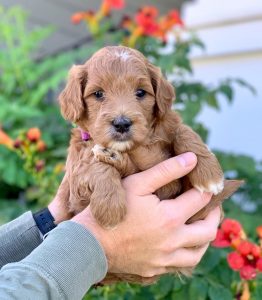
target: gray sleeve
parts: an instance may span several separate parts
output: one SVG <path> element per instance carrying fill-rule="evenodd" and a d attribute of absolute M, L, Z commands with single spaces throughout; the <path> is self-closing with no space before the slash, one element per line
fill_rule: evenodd
<path fill-rule="evenodd" d="M 103 279 L 107 271 L 107 261 L 104 253 L 100 245 L 93 235 L 82 226 L 72 221 L 66 221 L 51 231 L 43 243 L 34 250 L 28 257 L 17 263 L 6 264 L 0 271 L 0 300 L 9 300 L 23 299 L 32 300 L 63 299 L 74 300 L 81 299 L 92 284 L 96 283 Z"/>
<path fill-rule="evenodd" d="M 31 212 L 27 212 L 22 215 L 16 219 L 0 227 L 0 268 L 6 264 L 11 262 L 15 262 L 19 261 L 24 258 L 32 252 L 35 248 L 41 244 L 42 240 L 40 233 L 36 224 L 34 220 Z"/>

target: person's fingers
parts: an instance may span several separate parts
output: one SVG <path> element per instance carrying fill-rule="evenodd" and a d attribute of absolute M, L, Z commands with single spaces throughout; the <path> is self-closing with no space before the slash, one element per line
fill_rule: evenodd
<path fill-rule="evenodd" d="M 190 267 L 194 267 L 199 263 L 206 251 L 209 245 L 209 243 L 207 243 L 201 247 L 197 248 L 181 248 L 177 250 L 173 253 L 168 256 L 166 263 L 166 269 L 167 269 L 169 273 L 172 269 L 177 268 Z"/>
<path fill-rule="evenodd" d="M 181 248 L 171 253 L 163 259 L 161 263 L 157 263 L 159 265 L 149 269 L 148 270 L 147 272 L 142 274 L 142 276 L 152 278 L 156 275 L 162 275 L 168 273 L 175 273 L 178 269 L 185 268 L 193 268 L 197 265 L 198 265 L 206 251 L 209 246 L 209 243 L 207 243 L 197 248 Z"/>
<path fill-rule="evenodd" d="M 139 195 L 145 195 L 149 193 L 152 193 L 161 187 L 176 179 L 182 177 L 191 171 L 195 166 L 197 162 L 197 158 L 195 154 L 191 152 L 187 152 L 180 155 L 166 160 L 147 170 L 130 176 L 123 181 L 123 185 L 128 189 L 135 187 L 135 192 Z"/>
<path fill-rule="evenodd" d="M 213 194 L 204 192 L 204 193 L 199 192 L 197 189 L 193 188 L 182 194 L 176 198 L 174 199 L 161 201 L 161 205 L 165 206 L 165 210 L 167 213 L 170 212 L 180 212 L 179 215 L 173 213 L 174 222 L 177 223 L 184 223 L 191 217 L 199 211 L 208 204 Z"/>
<path fill-rule="evenodd" d="M 214 227 L 216 231 L 220 223 L 221 213 L 221 209 L 220 207 L 216 207 L 211 211 L 209 213 L 206 217 L 205 219 L 194 222 L 193 224 L 198 224 L 204 226 L 206 226 L 210 228 Z M 187 226 L 189 226 L 188 224 Z"/>
<path fill-rule="evenodd" d="M 212 241 L 216 238 L 217 230 L 218 226 L 220 222 L 220 218 L 221 212 L 219 206 L 209 213 L 207 217 L 203 220 L 197 221 L 191 224 L 186 224 L 181 230 L 177 239 L 176 244 L 180 247 L 191 247 L 200 246 Z"/>

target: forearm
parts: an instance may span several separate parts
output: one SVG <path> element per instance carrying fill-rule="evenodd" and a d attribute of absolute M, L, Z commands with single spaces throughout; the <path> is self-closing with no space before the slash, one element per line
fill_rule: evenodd
<path fill-rule="evenodd" d="M 71 221 L 60 223 L 58 227 L 51 231 L 43 243 L 38 247 L 27 257 L 20 262 L 9 264 L 3 267 L 0 273 L 0 299 L 68 299 L 73 300 L 82 298 L 91 285 L 103 279 L 107 271 L 107 263 L 105 255 L 101 247 L 93 235 L 88 232 L 84 227 Z"/>
<path fill-rule="evenodd" d="M 20 261 L 28 255 L 37 247 L 43 242 L 42 235 L 39 230 L 33 217 L 32 212 L 27 212 L 22 215 L 14 220 L 4 225 L 0 226 L 0 270 L 5 264 Z M 69 219 L 72 217 L 68 211 L 66 206 L 66 202 L 69 196 L 68 184 L 66 176 L 65 176 L 55 197 L 48 206 L 49 210 L 51 214 L 54 218 L 56 224 Z"/>
<path fill-rule="evenodd" d="M 31 212 L 26 212 L 21 216 L 13 221 L 1 226 L 0 229 L 0 268 L 6 264 L 12 262 L 16 262 L 21 260 L 31 253 L 35 248 L 41 244 L 42 240 L 40 233 L 36 224 L 34 220 Z"/>

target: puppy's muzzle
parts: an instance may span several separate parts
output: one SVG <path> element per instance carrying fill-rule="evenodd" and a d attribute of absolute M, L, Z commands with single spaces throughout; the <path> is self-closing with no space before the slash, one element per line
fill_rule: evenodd
<path fill-rule="evenodd" d="M 132 124 L 132 122 L 128 117 L 124 116 L 118 116 L 120 117 L 116 117 L 112 122 L 112 126 L 113 125 L 115 131 L 122 134 L 127 133 L 130 131 L 130 128 Z"/>

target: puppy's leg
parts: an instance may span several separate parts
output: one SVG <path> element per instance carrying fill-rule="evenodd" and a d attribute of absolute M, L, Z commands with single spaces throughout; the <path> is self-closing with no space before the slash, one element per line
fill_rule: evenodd
<path fill-rule="evenodd" d="M 192 185 L 200 191 L 203 192 L 210 192 L 216 195 L 222 191 L 224 187 L 224 181 L 223 172 L 217 159 L 213 153 L 209 151 L 207 147 L 203 142 L 199 136 L 189 127 L 183 124 L 179 124 L 175 132 L 174 143 L 174 150 L 176 154 L 180 154 L 189 151 L 194 152 L 197 156 L 198 161 L 196 167 L 189 173 L 188 177 Z"/>
<path fill-rule="evenodd" d="M 126 211 L 125 192 L 121 184 L 121 177 L 119 173 L 115 168 L 110 165 L 101 162 L 97 162 L 92 165 L 89 169 L 89 179 L 88 184 L 91 191 L 90 202 L 90 208 L 95 218 L 101 226 L 106 227 L 114 227 L 125 218 Z"/>
<path fill-rule="evenodd" d="M 104 227 L 112 227 L 119 223 L 124 217 L 126 213 L 125 193 L 121 184 L 121 178 L 119 172 L 112 166 L 101 162 L 97 162 L 90 164 L 82 162 L 81 167 L 78 167 L 72 170 L 70 178 L 70 210 L 75 214 L 80 212 L 89 205 L 92 213 L 99 224 Z"/>

